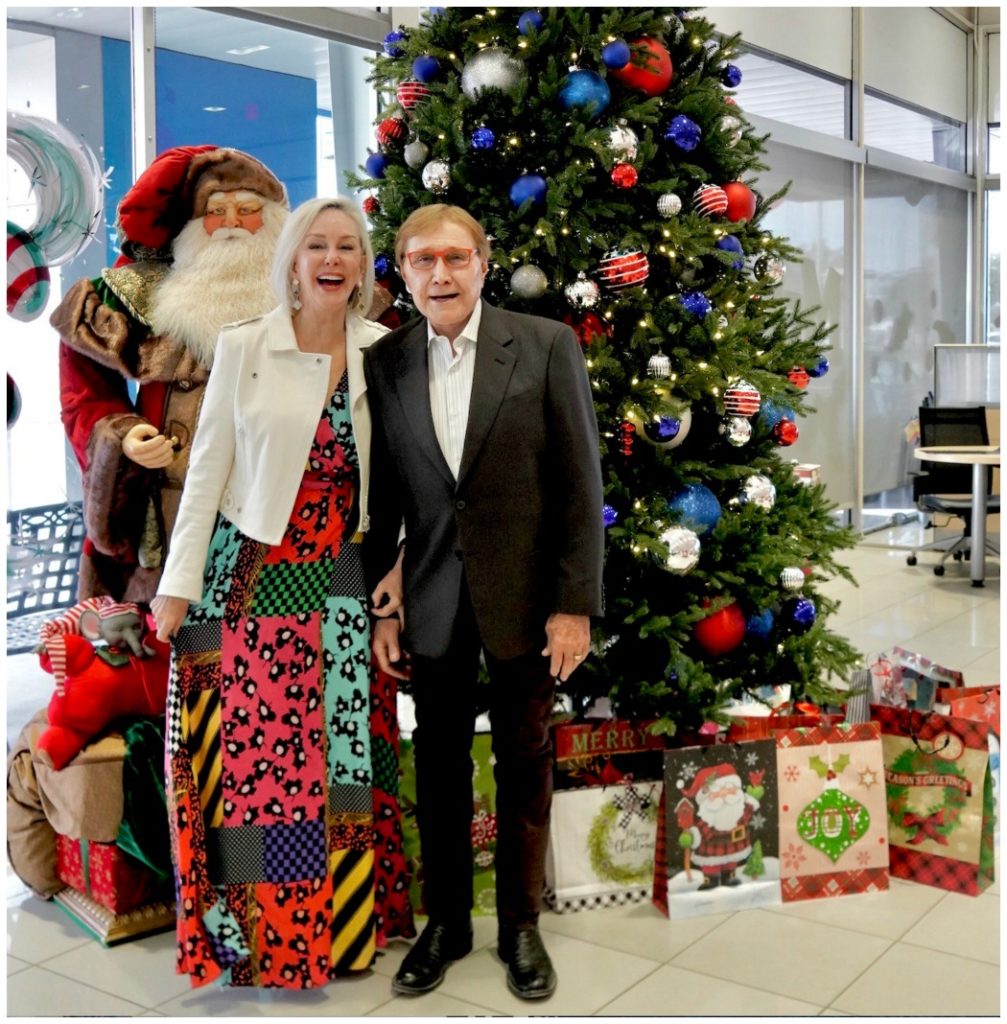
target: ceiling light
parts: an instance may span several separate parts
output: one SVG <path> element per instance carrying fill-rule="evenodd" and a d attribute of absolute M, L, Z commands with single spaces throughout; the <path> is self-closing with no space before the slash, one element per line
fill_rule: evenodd
<path fill-rule="evenodd" d="M 267 45 L 260 44 L 230 49 L 224 52 L 228 54 L 238 56 L 246 56 L 250 54 L 267 50 L 271 47 Z"/>
<path fill-rule="evenodd" d="M 56 17 L 79 19 L 83 17 L 83 10 L 78 7 L 71 7 L 64 10 L 57 11 Z"/>
<path fill-rule="evenodd" d="M 206 112 L 213 112 L 211 113 L 221 112 L 225 111 L 227 108 L 223 106 L 206 106 L 202 109 Z"/>

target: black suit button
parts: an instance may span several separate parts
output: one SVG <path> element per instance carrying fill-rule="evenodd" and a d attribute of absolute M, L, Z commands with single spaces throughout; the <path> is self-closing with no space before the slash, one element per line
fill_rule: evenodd
<path fill-rule="evenodd" d="M 456 502 L 456 509 L 460 511 L 466 509 L 466 503 L 463 499 Z"/>

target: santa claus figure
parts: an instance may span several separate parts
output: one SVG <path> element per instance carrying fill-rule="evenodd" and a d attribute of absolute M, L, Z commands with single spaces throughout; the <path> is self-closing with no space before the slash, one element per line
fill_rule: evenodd
<path fill-rule="evenodd" d="M 719 885 L 734 886 L 742 884 L 735 871 L 747 861 L 753 851 L 749 826 L 752 816 L 759 807 L 763 789 L 757 784 L 744 788 L 735 768 L 728 762 L 699 770 L 688 787 L 681 781 L 677 784 L 684 797 L 676 809 L 682 832 L 679 838 L 679 846 L 686 851 L 686 862 L 701 869 L 704 879 L 698 891 L 709 890 Z"/>
<path fill-rule="evenodd" d="M 118 600 L 146 602 L 155 594 L 178 505 L 199 410 L 222 325 L 264 314 L 277 304 L 268 276 L 275 244 L 289 208 L 284 186 L 260 161 L 238 150 L 207 145 L 176 147 L 159 155 L 123 198 L 116 215 L 123 257 L 94 280 L 77 281 L 49 320 L 60 335 L 61 418 L 83 473 L 85 539 L 79 587 L 80 598 L 109 594 Z"/>

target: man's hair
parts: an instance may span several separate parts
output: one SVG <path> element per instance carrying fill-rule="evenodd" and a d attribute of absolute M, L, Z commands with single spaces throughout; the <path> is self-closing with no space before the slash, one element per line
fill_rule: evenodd
<path fill-rule="evenodd" d="M 354 222 L 361 247 L 364 273 L 362 282 L 351 296 L 347 310 L 366 316 L 372 305 L 374 282 L 374 257 L 366 226 L 361 213 L 352 200 L 341 196 L 323 197 L 306 201 L 295 209 L 288 218 L 277 242 L 270 278 L 281 306 L 289 313 L 293 312 L 292 303 L 294 298 L 291 288 L 292 271 L 295 254 L 315 220 L 324 210 L 333 209 L 344 214 Z"/>
<path fill-rule="evenodd" d="M 488 261 L 490 253 L 490 246 L 484 229 L 474 217 L 461 207 L 441 203 L 422 206 L 407 217 L 398 230 L 395 241 L 395 257 L 398 266 L 402 267 L 405 257 L 405 246 L 409 238 L 435 228 L 446 222 L 458 225 L 467 230 L 472 237 L 480 257 Z"/>

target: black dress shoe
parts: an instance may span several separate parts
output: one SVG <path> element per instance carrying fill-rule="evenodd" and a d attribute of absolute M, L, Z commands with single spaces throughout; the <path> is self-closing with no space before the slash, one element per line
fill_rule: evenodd
<path fill-rule="evenodd" d="M 553 995 L 557 985 L 557 977 L 537 927 L 501 930 L 499 942 L 499 955 L 507 966 L 507 986 L 514 994 L 523 999 L 542 999 Z"/>
<path fill-rule="evenodd" d="M 392 982 L 392 991 L 405 995 L 416 995 L 431 991 L 442 982 L 449 964 L 471 952 L 473 936 L 471 922 L 460 924 L 446 924 L 431 920 L 403 961 Z"/>

